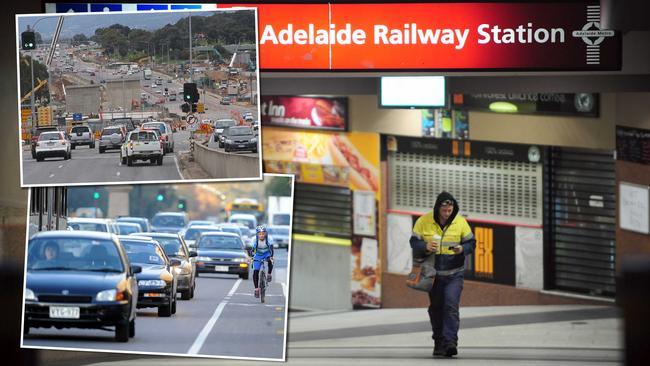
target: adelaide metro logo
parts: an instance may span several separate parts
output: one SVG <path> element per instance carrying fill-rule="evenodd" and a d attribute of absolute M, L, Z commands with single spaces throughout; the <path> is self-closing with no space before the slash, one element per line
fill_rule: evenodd
<path fill-rule="evenodd" d="M 606 37 L 613 37 L 616 33 L 612 30 L 603 30 L 600 26 L 600 6 L 596 5 L 592 6 L 587 6 L 587 23 L 583 26 L 581 30 L 576 30 L 572 32 L 572 37 L 581 38 L 586 45 L 586 65 L 600 65 L 600 44 L 604 41 Z"/>

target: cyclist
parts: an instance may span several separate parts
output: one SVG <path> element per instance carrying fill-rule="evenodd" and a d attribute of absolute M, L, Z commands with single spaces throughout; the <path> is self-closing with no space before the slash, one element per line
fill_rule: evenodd
<path fill-rule="evenodd" d="M 252 244 L 253 264 L 253 280 L 255 288 L 255 297 L 258 298 L 260 294 L 259 281 L 259 272 L 263 261 L 266 260 L 268 264 L 268 268 L 267 281 L 270 282 L 272 277 L 273 261 L 273 245 L 271 239 L 268 235 L 267 230 L 265 226 L 258 226 L 256 229 L 256 236 Z"/>

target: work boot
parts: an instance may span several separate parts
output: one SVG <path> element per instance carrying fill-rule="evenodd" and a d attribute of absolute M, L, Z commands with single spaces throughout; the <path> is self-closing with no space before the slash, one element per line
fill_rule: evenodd
<path fill-rule="evenodd" d="M 439 356 L 444 356 L 445 354 L 445 349 L 441 346 L 436 345 L 434 346 L 433 355 L 434 357 Z"/>
<path fill-rule="evenodd" d="M 259 298 L 260 296 L 260 290 L 261 289 L 257 288 L 255 290 L 255 298 Z"/>
<path fill-rule="evenodd" d="M 456 344 L 448 344 L 446 348 L 444 354 L 444 356 L 450 358 L 458 354 Z"/>

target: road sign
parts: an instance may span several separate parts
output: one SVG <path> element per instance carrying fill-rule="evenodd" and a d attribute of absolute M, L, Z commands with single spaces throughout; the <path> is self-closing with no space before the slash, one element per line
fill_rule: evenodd
<path fill-rule="evenodd" d="M 198 103 L 197 106 L 197 112 L 200 113 L 204 113 L 204 104 L 202 103 Z"/>
<path fill-rule="evenodd" d="M 82 113 L 74 113 L 73 116 L 73 121 L 82 121 Z"/>
<path fill-rule="evenodd" d="M 196 131 L 198 129 L 199 125 L 198 120 L 196 116 L 189 114 L 186 119 L 187 123 L 187 129 L 192 132 Z"/>
<path fill-rule="evenodd" d="M 26 124 L 31 116 L 31 109 L 29 108 L 22 108 L 21 111 L 21 122 Z"/>

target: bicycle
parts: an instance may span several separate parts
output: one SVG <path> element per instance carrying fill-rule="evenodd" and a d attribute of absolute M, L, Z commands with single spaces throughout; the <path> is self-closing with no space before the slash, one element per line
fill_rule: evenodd
<path fill-rule="evenodd" d="M 259 275 L 259 279 L 260 297 L 261 303 L 265 303 L 265 293 L 268 281 L 267 282 L 266 269 L 266 259 L 262 259 L 264 260 L 261 260 L 261 265 Z"/>

